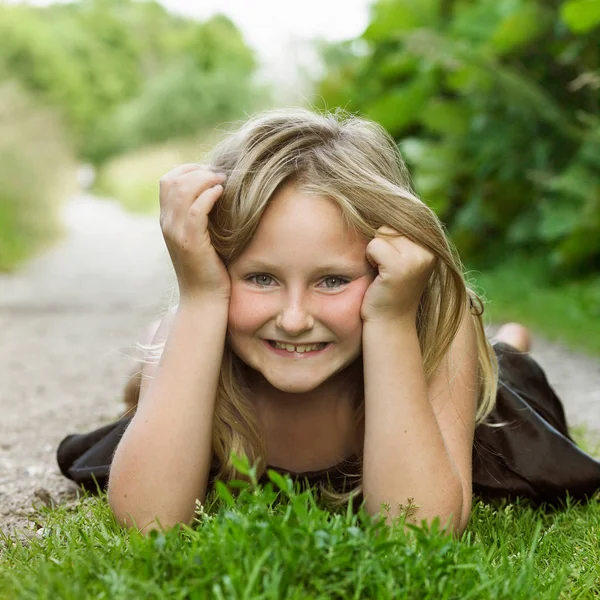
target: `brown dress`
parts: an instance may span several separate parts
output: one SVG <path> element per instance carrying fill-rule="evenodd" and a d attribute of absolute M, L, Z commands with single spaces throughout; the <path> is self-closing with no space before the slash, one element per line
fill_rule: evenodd
<path fill-rule="evenodd" d="M 495 343 L 494 349 L 499 360 L 500 374 L 496 405 L 486 422 L 490 424 L 504 424 L 498 427 L 482 424 L 476 427 L 473 449 L 473 492 L 483 498 L 508 498 L 525 497 L 536 503 L 555 503 L 565 498 L 567 492 L 575 499 L 590 499 L 600 488 L 600 462 L 579 449 L 569 435 L 562 404 L 549 384 L 544 372 L 534 359 L 504 343 Z M 60 444 L 57 453 L 57 460 L 63 474 L 92 492 L 106 487 L 112 458 L 118 443 L 132 417 L 127 417 L 88 433 L 68 435 Z M 328 482 L 339 491 L 351 489 L 354 483 L 345 474 L 358 471 L 352 458 L 328 470 L 290 474 L 310 486 Z M 214 475 L 217 464 L 210 471 Z"/>

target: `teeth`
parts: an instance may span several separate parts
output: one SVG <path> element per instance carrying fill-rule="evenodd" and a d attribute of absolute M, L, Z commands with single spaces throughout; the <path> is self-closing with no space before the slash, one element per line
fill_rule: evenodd
<path fill-rule="evenodd" d="M 289 352 L 296 352 L 301 353 L 308 352 L 314 350 L 320 349 L 325 346 L 323 343 L 319 344 L 305 345 L 296 346 L 288 344 L 282 344 L 278 342 L 274 342 L 274 347 L 287 350 Z"/>

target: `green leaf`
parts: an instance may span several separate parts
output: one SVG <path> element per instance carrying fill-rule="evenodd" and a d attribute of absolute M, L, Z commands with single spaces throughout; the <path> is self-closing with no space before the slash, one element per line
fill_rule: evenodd
<path fill-rule="evenodd" d="M 541 217 L 537 225 L 539 239 L 546 241 L 552 241 L 563 238 L 573 230 L 579 219 L 579 210 L 578 203 L 568 203 L 557 201 L 548 200 L 540 205 Z"/>
<path fill-rule="evenodd" d="M 501 19 L 499 12 L 498 0 L 492 3 L 485 0 L 479 0 L 475 2 L 456 2 L 453 8 L 453 16 L 448 25 L 448 31 L 453 38 L 463 40 L 473 48 L 487 41 L 493 33 Z"/>
<path fill-rule="evenodd" d="M 465 96 L 474 93 L 487 93 L 492 89 L 493 83 L 493 77 L 492 73 L 478 66 L 466 64 L 446 73 L 446 82 L 450 89 L 458 92 Z"/>
<path fill-rule="evenodd" d="M 249 475 L 251 467 L 249 461 L 248 457 L 244 455 L 240 456 L 234 453 L 231 453 L 230 458 L 232 464 L 239 473 L 245 475 Z"/>
<path fill-rule="evenodd" d="M 581 226 L 575 230 L 560 244 L 551 257 L 555 266 L 565 269 L 571 269 L 575 270 L 580 267 L 589 268 L 592 256 L 600 254 L 600 231 L 591 227 Z"/>
<path fill-rule="evenodd" d="M 438 133 L 444 135 L 457 136 L 461 136 L 467 133 L 470 119 L 470 113 L 468 107 L 462 105 L 457 101 L 446 100 L 440 97 L 436 97 L 431 99 L 425 108 L 422 115 L 421 121 L 426 128 L 433 133 Z"/>
<path fill-rule="evenodd" d="M 233 497 L 226 485 L 221 481 L 215 481 L 215 489 L 219 498 L 225 502 L 227 506 L 232 507 L 235 502 Z"/>
<path fill-rule="evenodd" d="M 501 55 L 515 50 L 533 42 L 552 26 L 552 19 L 550 15 L 539 6 L 535 4 L 527 4 L 522 6 L 515 12 L 509 15 L 501 21 L 492 35 L 490 42 L 492 48 Z"/>
<path fill-rule="evenodd" d="M 388 80 L 393 79 L 397 80 L 407 75 L 413 74 L 419 66 L 416 58 L 405 52 L 395 51 L 382 58 L 376 66 L 377 75 L 384 79 Z"/>
<path fill-rule="evenodd" d="M 404 127 L 416 121 L 420 116 L 429 97 L 435 92 L 436 84 L 436 79 L 430 71 L 418 76 L 410 83 L 390 90 L 365 107 L 364 112 L 369 116 L 380 123 L 394 136 L 400 133 Z"/>
<path fill-rule="evenodd" d="M 464 169 L 459 150 L 453 144 L 446 142 L 441 143 L 410 138 L 405 140 L 400 144 L 401 152 L 412 167 L 414 188 L 423 201 L 442 218 L 449 207 L 455 180 L 462 174 Z"/>
<path fill-rule="evenodd" d="M 574 33 L 586 33 L 597 27 L 600 23 L 600 2 L 597 0 L 569 0 L 561 6 L 560 14 L 561 18 Z"/>
<path fill-rule="evenodd" d="M 435 26 L 439 18 L 441 0 L 380 0 L 371 7 L 372 21 L 363 34 L 363 38 L 370 41 L 380 41 L 392 38 L 396 34 L 422 27 Z"/>
<path fill-rule="evenodd" d="M 276 486 L 278 488 L 288 496 L 292 496 L 294 491 L 293 487 L 293 483 L 289 477 L 284 477 L 279 473 L 271 469 L 267 469 L 267 474 L 269 478 Z"/>

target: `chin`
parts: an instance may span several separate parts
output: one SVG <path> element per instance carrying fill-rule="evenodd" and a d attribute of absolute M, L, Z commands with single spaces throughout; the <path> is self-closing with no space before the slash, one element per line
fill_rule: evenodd
<path fill-rule="evenodd" d="M 324 382 L 320 380 L 310 381 L 308 382 L 304 380 L 296 381 L 289 378 L 273 378 L 261 373 L 267 382 L 276 389 L 282 392 L 292 394 L 299 394 L 310 393 L 319 387 Z"/>

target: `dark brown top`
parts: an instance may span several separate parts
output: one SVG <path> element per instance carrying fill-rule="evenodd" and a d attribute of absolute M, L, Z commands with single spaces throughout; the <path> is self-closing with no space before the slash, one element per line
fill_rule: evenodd
<path fill-rule="evenodd" d="M 507 344 L 497 342 L 494 346 L 500 367 L 500 379 L 496 405 L 488 419 L 488 423 L 505 423 L 500 427 L 492 427 L 482 424 L 476 427 L 473 451 L 473 491 L 483 497 L 496 498 L 528 497 L 535 503 L 560 501 L 568 491 L 573 498 L 587 498 L 600 489 L 600 462 L 588 455 L 575 445 L 568 432 L 563 407 L 539 365 L 528 354 L 519 352 Z M 116 447 L 130 421 L 131 416 L 88 433 L 68 435 L 60 444 L 57 453 L 57 460 L 63 474 L 91 491 L 97 491 L 96 480 L 101 490 L 107 485 L 110 466 Z M 357 461 L 348 459 L 330 469 L 291 474 L 295 479 L 313 486 L 330 481 L 335 490 L 342 492 L 353 488 L 357 480 L 347 477 L 347 473 L 356 474 L 359 470 Z M 286 472 L 276 467 L 268 467 L 280 473 Z"/>

